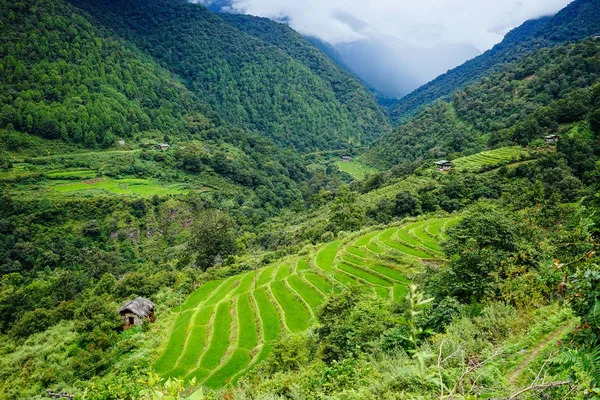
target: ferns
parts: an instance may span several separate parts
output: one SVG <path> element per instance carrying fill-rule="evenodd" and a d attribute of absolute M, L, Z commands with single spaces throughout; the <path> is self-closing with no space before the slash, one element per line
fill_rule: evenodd
<path fill-rule="evenodd" d="M 554 360 L 555 363 L 571 370 L 572 377 L 576 380 L 583 378 L 583 381 L 586 386 L 593 387 L 600 387 L 600 344 L 596 343 L 588 348 L 584 347 L 580 349 L 569 349 L 558 354 Z M 595 309 L 600 309 L 600 307 L 595 307 Z M 597 302 L 595 306 L 599 306 Z"/>
<path fill-rule="evenodd" d="M 595 304 L 594 305 L 591 309 L 588 315 L 588 319 L 589 323 L 594 325 L 596 329 L 600 329 L 600 301 L 596 300 Z"/>

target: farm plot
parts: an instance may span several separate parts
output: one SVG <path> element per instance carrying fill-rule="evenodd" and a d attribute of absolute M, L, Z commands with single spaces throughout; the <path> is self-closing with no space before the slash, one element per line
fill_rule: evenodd
<path fill-rule="evenodd" d="M 505 165 L 525 160 L 531 158 L 529 152 L 525 149 L 519 146 L 514 146 L 510 147 L 506 147 L 479 153 L 469 156 L 459 158 L 453 161 L 453 164 L 456 169 L 460 171 L 471 172 L 479 172 L 499 167 Z"/>
<path fill-rule="evenodd" d="M 207 282 L 188 297 L 174 321 L 170 336 L 165 342 L 161 356 L 155 361 L 154 368 L 163 377 L 196 378 L 198 383 L 210 388 L 220 388 L 234 382 L 267 357 L 272 349 L 274 341 L 287 334 L 305 331 L 314 323 L 320 307 L 331 292 L 338 292 L 349 286 L 359 286 L 366 292 L 384 299 L 399 301 L 405 297 L 414 266 L 425 260 L 441 260 L 443 256 L 440 246 L 446 231 L 460 220 L 456 216 L 416 221 L 371 232 L 349 239 L 332 242 L 322 246 L 311 256 L 291 257 L 260 269 L 219 280 Z M 179 312 L 178 306 L 173 312 Z"/>
<path fill-rule="evenodd" d="M 145 179 L 138 179 L 136 178 L 115 180 L 107 178 L 98 178 L 85 181 L 79 181 L 73 182 L 56 180 L 52 182 L 52 189 L 62 193 L 71 193 L 87 191 L 104 192 L 121 195 L 142 196 L 144 197 L 156 195 L 182 194 L 186 191 L 175 185 L 163 186 L 155 182 Z"/>

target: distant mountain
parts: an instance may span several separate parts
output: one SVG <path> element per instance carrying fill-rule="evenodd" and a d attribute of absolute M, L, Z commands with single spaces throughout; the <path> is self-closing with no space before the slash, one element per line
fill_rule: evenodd
<path fill-rule="evenodd" d="M 283 145 L 304 151 L 367 143 L 387 131 L 388 123 L 373 98 L 354 80 L 333 64 L 328 64 L 329 73 L 319 75 L 302 61 L 296 59 L 277 46 L 232 26 L 199 4 L 191 4 L 183 0 L 71 0 L 72 4 L 89 12 L 99 25 L 110 30 L 136 46 L 174 74 L 180 77 L 187 88 L 218 111 L 224 120 L 235 125 L 263 133 Z M 295 51 L 302 46 L 312 47 L 307 41 L 295 43 Z"/>
<path fill-rule="evenodd" d="M 446 96 L 460 89 L 482 77 L 497 71 L 505 64 L 521 59 L 525 56 L 543 47 L 548 47 L 600 34 L 600 0 L 576 0 L 554 16 L 526 22 L 506 35 L 503 41 L 488 51 L 426 84 L 398 101 L 390 110 L 392 122 L 396 124 L 406 121 L 406 117 L 413 114 L 424 106 L 441 97 Z"/>
<path fill-rule="evenodd" d="M 562 143 L 571 135 L 563 134 L 576 124 L 600 112 L 600 39 L 590 39 L 575 43 L 542 49 L 516 62 L 505 65 L 502 71 L 494 73 L 455 93 L 451 99 L 441 100 L 419 112 L 405 123 L 383 137 L 362 156 L 363 160 L 374 166 L 384 169 L 397 165 L 425 159 L 451 158 L 463 154 L 473 154 L 488 148 L 516 145 L 526 146 L 535 141 L 544 146 L 544 135 L 560 133 Z M 592 146 L 586 149 L 581 148 L 582 152 L 591 151 Z M 586 121 L 580 129 L 586 129 L 588 125 Z"/>
<path fill-rule="evenodd" d="M 240 14 L 220 13 L 219 17 L 232 26 L 242 31 L 276 46 L 294 59 L 302 63 L 325 82 L 331 89 L 340 103 L 345 104 L 351 115 L 353 123 L 362 130 L 369 130 L 368 121 L 378 121 L 378 125 L 385 126 L 385 117 L 371 93 L 356 77 L 336 63 L 335 58 L 328 57 L 324 52 L 312 45 L 310 41 L 292 29 L 286 24 L 277 22 L 270 19 Z M 369 116 L 366 120 L 365 115 Z"/>

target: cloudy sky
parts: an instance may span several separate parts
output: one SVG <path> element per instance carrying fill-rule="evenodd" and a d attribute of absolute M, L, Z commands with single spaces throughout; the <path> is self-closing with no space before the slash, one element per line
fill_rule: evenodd
<path fill-rule="evenodd" d="M 470 44 L 483 52 L 498 43 L 509 30 L 532 18 L 553 14 L 568 4 L 572 0 L 233 0 L 233 11 L 276 19 L 287 19 L 291 26 L 302 34 L 315 36 L 332 44 L 344 43 L 362 39 L 365 34 L 364 30 L 359 30 L 347 23 L 347 18 L 339 18 L 340 15 L 353 17 L 365 23 L 382 34 L 399 38 L 418 46 L 434 46 L 446 43 Z"/>

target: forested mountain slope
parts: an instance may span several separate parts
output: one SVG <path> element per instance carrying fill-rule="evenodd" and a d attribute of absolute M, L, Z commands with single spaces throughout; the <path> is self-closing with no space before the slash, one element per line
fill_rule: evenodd
<path fill-rule="evenodd" d="M 376 121 L 379 126 L 386 126 L 386 118 L 370 92 L 358 79 L 349 72 L 339 66 L 324 53 L 287 25 L 273 21 L 267 18 L 263 18 L 247 15 L 238 14 L 220 13 L 219 17 L 229 24 L 242 31 L 259 38 L 278 47 L 291 57 L 308 67 L 327 84 L 331 87 L 338 101 L 346 106 L 351 116 L 353 125 L 362 130 L 369 130 L 371 121 Z"/>
<path fill-rule="evenodd" d="M 217 125 L 219 118 L 209 106 L 199 101 L 170 73 L 133 47 L 94 26 L 71 6 L 59 0 L 3 2 L 0 6 L 3 37 L 0 46 L 0 127 L 7 127 L 10 123 L 15 130 L 49 139 L 57 139 L 89 147 L 113 145 L 117 137 L 127 139 L 145 135 L 152 130 L 160 130 L 161 134 L 179 136 L 189 129 L 189 124 L 194 120 L 200 131 Z"/>
<path fill-rule="evenodd" d="M 574 41 L 600 34 L 600 0 L 576 0 L 554 16 L 526 22 L 506 35 L 503 41 L 483 54 L 444 74 L 399 100 L 397 104 L 390 107 L 391 120 L 398 125 L 424 106 L 441 97 L 449 95 L 484 76 L 494 72 L 507 63 L 513 62 L 541 48 L 558 45 L 570 41 Z"/>
<path fill-rule="evenodd" d="M 578 43 L 541 50 L 519 62 L 507 65 L 502 70 L 458 92 L 447 102 L 440 102 L 426 109 L 401 126 L 384 137 L 366 153 L 365 159 L 375 166 L 388 167 L 425 158 L 448 157 L 462 152 L 473 153 L 485 148 L 516 144 L 525 145 L 536 139 L 542 139 L 544 134 L 561 133 L 568 124 L 578 121 L 597 108 L 600 72 L 600 40 L 591 39 Z"/>
<path fill-rule="evenodd" d="M 95 26 L 78 10 L 62 0 L 0 2 L 0 19 L 4 36 L 0 45 L 0 163 L 7 176 L 23 177 L 34 175 L 43 181 L 43 174 L 70 167 L 89 168 L 87 173 L 116 178 L 126 177 L 159 179 L 164 183 L 196 182 L 191 186 L 225 187 L 231 183 L 250 189 L 262 188 L 255 193 L 263 193 L 263 199 L 287 199 L 296 202 L 299 196 L 298 184 L 308 176 L 298 155 L 275 146 L 269 139 L 242 130 L 223 121 L 211 106 L 201 101 L 183 85 L 180 80 L 135 47 L 100 27 Z M 54 153 L 58 143 L 62 153 L 97 151 L 86 155 L 63 154 L 55 159 L 37 159 L 19 166 L 35 170 L 16 171 L 10 165 L 26 157 L 47 156 Z M 154 154 L 146 148 L 146 143 L 171 142 L 173 152 Z M 278 208 L 289 202 L 277 200 Z M 103 150 L 113 150 L 103 157 Z M 40 184 L 34 179 L 31 184 Z"/>
<path fill-rule="evenodd" d="M 368 108 L 351 105 L 354 99 L 342 103 L 339 89 L 333 90 L 331 84 L 277 47 L 232 27 L 202 6 L 181 0 L 151 1 L 133 0 L 104 1 L 72 0 L 73 4 L 86 10 L 102 25 L 113 30 L 151 56 L 167 69 L 181 77 L 189 89 L 216 109 L 226 121 L 267 134 L 280 143 L 293 146 L 301 151 L 322 148 L 338 148 L 349 143 L 364 143 L 382 133 L 388 126 L 381 114 L 375 111 L 374 105 Z"/>

